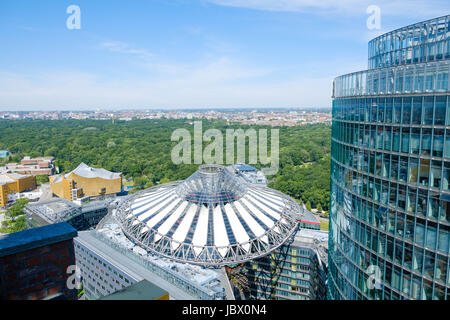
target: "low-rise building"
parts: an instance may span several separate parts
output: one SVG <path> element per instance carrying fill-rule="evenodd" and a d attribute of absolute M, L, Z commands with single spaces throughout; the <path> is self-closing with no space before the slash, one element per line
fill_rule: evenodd
<path fill-rule="evenodd" d="M 16 173 L 22 174 L 39 175 L 50 175 L 54 174 L 54 157 L 43 157 L 33 158 L 26 156 L 22 159 L 20 164 L 10 163 L 5 166 L 6 170 Z"/>
<path fill-rule="evenodd" d="M 52 193 L 61 198 L 64 198 L 72 201 L 87 197 L 95 197 L 121 193 L 122 189 L 122 174 L 111 172 L 102 168 L 93 168 L 83 163 L 82 163 L 75 169 L 67 174 L 63 174 L 50 177 L 50 184 Z"/>
<path fill-rule="evenodd" d="M 65 223 L 60 223 L 6 235 L 0 236 L 0 300 L 77 300 L 77 289 L 68 287 L 67 283 L 71 276 L 69 267 L 75 265 L 73 238 L 77 236 L 77 230 Z"/>
<path fill-rule="evenodd" d="M 266 177 L 264 173 L 254 167 L 247 164 L 239 163 L 235 164 L 227 167 L 228 170 L 237 177 L 246 183 L 248 183 L 260 185 L 267 186 L 268 182 Z"/>
<path fill-rule="evenodd" d="M 32 190 L 36 188 L 36 180 L 34 176 L 30 175 L 24 175 L 8 172 L 0 174 L 0 207 L 6 207 L 10 194 L 18 193 L 20 192 Z"/>
<path fill-rule="evenodd" d="M 84 205 L 78 205 L 66 199 L 55 199 L 48 201 L 39 203 L 27 204 L 24 210 L 28 215 L 27 223 L 29 228 L 62 222 L 66 222 L 79 231 L 95 228 L 100 221 L 108 212 L 108 208 L 109 200 L 91 202 Z"/>
<path fill-rule="evenodd" d="M 9 156 L 9 151 L 5 150 L 0 150 L 0 158 L 7 158 L 5 157 Z"/>

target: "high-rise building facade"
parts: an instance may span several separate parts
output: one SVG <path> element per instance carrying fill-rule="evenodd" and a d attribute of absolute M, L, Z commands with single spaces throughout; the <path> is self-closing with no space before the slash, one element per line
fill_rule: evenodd
<path fill-rule="evenodd" d="M 329 254 L 328 299 L 431 299 L 448 300 L 450 296 L 449 252 L 450 204 L 450 104 L 448 79 L 450 56 L 450 16 L 445 16 L 404 27 L 382 35 L 369 42 L 369 70 L 352 73 L 336 78 L 333 84 L 333 108 Z"/>
<path fill-rule="evenodd" d="M 233 283 L 237 282 L 237 286 L 242 288 L 240 296 L 245 295 L 244 299 L 251 300 L 326 300 L 327 245 L 328 239 L 328 232 L 324 231 L 307 229 L 300 229 L 289 243 L 285 243 L 269 255 L 247 262 L 238 274 L 231 273 L 231 278 Z"/>

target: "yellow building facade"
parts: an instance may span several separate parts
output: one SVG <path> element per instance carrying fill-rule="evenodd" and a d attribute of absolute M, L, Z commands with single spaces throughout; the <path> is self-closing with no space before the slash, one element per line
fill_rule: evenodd
<path fill-rule="evenodd" d="M 94 168 L 90 167 L 83 163 L 70 173 L 64 175 L 50 176 L 50 184 L 52 193 L 58 196 L 72 201 L 84 197 L 92 197 L 118 193 L 122 191 L 122 174 L 108 171 L 104 169 Z"/>
<path fill-rule="evenodd" d="M 36 188 L 36 180 L 34 176 L 28 175 L 22 175 L 14 173 L 5 173 L 0 175 L 0 207 L 6 207 L 8 200 L 8 195 L 19 192 L 23 192 L 28 190 L 32 190 Z"/>

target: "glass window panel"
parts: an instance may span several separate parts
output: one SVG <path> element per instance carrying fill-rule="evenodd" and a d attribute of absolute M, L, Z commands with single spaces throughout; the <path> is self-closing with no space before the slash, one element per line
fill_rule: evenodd
<path fill-rule="evenodd" d="M 441 64 L 437 77 L 437 90 L 440 91 L 444 91 L 448 90 L 448 64 L 446 63 L 442 65 Z"/>
<path fill-rule="evenodd" d="M 414 239 L 414 219 L 412 216 L 408 215 L 406 215 L 406 221 L 405 232 L 405 236 L 404 234 L 405 239 L 413 241 Z"/>
<path fill-rule="evenodd" d="M 424 249 L 418 247 L 414 247 L 413 262 L 413 270 L 418 272 L 421 273 L 422 273 L 423 263 L 423 255 Z"/>
<path fill-rule="evenodd" d="M 408 192 L 407 211 L 411 213 L 415 213 L 416 209 L 417 190 L 416 188 L 412 188 L 410 187 Z"/>
<path fill-rule="evenodd" d="M 434 218 L 434 219 L 438 219 L 439 213 L 439 193 L 431 191 L 429 192 L 428 211 L 428 216 Z"/>
<path fill-rule="evenodd" d="M 385 154 L 383 159 L 382 174 L 383 177 L 389 177 L 389 176 L 390 158 L 388 154 Z"/>
<path fill-rule="evenodd" d="M 405 214 L 401 213 L 402 212 L 397 212 L 396 227 L 396 232 L 398 236 L 402 237 L 404 236 L 405 222 Z"/>
<path fill-rule="evenodd" d="M 420 189 L 418 191 L 418 198 L 417 209 L 417 213 L 423 216 L 425 216 L 427 211 L 427 191 Z"/>
<path fill-rule="evenodd" d="M 412 156 L 409 160 L 408 178 L 408 182 L 413 183 L 417 183 L 418 179 L 418 159 L 416 158 L 412 158 Z"/>
<path fill-rule="evenodd" d="M 447 129 L 446 132 L 446 137 L 444 147 L 444 157 L 446 158 L 450 158 L 450 130 Z"/>
<path fill-rule="evenodd" d="M 426 159 L 420 159 L 420 165 L 419 180 L 419 184 L 427 186 L 429 182 L 429 176 L 430 160 Z"/>
<path fill-rule="evenodd" d="M 410 290 L 411 278 L 411 273 L 407 271 L 404 270 L 403 272 L 403 276 L 402 291 L 403 293 L 409 295 Z"/>
<path fill-rule="evenodd" d="M 410 124 L 411 120 L 411 110 L 412 100 L 409 96 L 408 98 L 403 98 L 403 110 L 402 123 L 405 124 Z"/>
<path fill-rule="evenodd" d="M 391 123 L 392 121 L 392 117 L 393 99 L 391 98 L 386 98 L 386 102 L 385 117 L 385 122 L 387 123 Z M 449 122 L 450 124 L 450 119 Z"/>
<path fill-rule="evenodd" d="M 384 130 L 384 149 L 390 151 L 391 149 L 391 142 L 392 128 L 390 127 L 385 127 Z"/>
<path fill-rule="evenodd" d="M 393 179 L 397 180 L 398 176 L 398 156 L 392 155 L 391 158 L 391 179 Z"/>
<path fill-rule="evenodd" d="M 434 161 L 433 159 L 432 164 L 432 165 L 430 173 L 431 186 L 439 189 L 440 187 L 441 182 L 441 178 L 442 162 L 440 161 Z"/>
<path fill-rule="evenodd" d="M 393 140 L 392 149 L 393 151 L 398 152 L 400 151 L 400 128 L 398 127 L 394 127 L 393 130 Z"/>
<path fill-rule="evenodd" d="M 421 282 L 421 278 L 415 275 L 413 275 L 412 283 L 411 288 L 411 297 L 414 299 L 420 299 L 421 295 L 421 287 L 422 289 Z"/>
<path fill-rule="evenodd" d="M 436 88 L 436 70 L 435 65 L 427 65 L 426 70 L 425 87 L 425 91 L 434 91 Z"/>
<path fill-rule="evenodd" d="M 394 269 L 392 275 L 392 281 L 391 285 L 394 289 L 401 290 L 401 270 L 399 267 L 395 266 L 394 265 Z"/>
<path fill-rule="evenodd" d="M 442 157 L 443 155 L 444 135 L 444 130 L 440 129 L 436 129 L 434 130 L 433 143 L 433 156 L 438 157 Z"/>
<path fill-rule="evenodd" d="M 415 242 L 421 245 L 425 244 L 424 243 L 425 231 L 425 220 L 418 218 L 416 222 L 415 237 Z"/>
<path fill-rule="evenodd" d="M 433 111 L 434 97 L 427 96 L 425 97 L 424 98 L 423 119 L 423 124 L 429 125 L 433 124 Z"/>
<path fill-rule="evenodd" d="M 403 127 L 405 128 L 402 128 L 402 139 L 401 148 L 401 152 L 405 153 L 409 153 L 409 148 L 410 148 L 409 144 L 410 140 L 410 130 L 411 129 Z"/>
<path fill-rule="evenodd" d="M 449 233 L 449 227 L 444 225 L 440 225 L 439 235 L 438 240 L 438 250 L 442 251 L 443 252 L 449 253 L 449 240 L 450 242 Z"/>
<path fill-rule="evenodd" d="M 405 182 L 407 182 L 408 164 L 408 159 L 409 158 L 401 156 L 403 157 L 400 157 L 399 177 L 399 180 Z"/>
<path fill-rule="evenodd" d="M 449 186 L 450 176 L 450 162 L 444 162 L 444 165 L 442 179 L 442 189 L 445 190 L 450 190 L 450 184 Z"/>
<path fill-rule="evenodd" d="M 436 97 L 435 108 L 435 119 L 434 124 L 437 125 L 444 125 L 445 123 L 446 107 L 446 103 L 447 97 L 445 96 L 438 96 Z"/>
<path fill-rule="evenodd" d="M 415 77 L 414 90 L 417 92 L 421 92 L 423 91 L 424 83 L 424 66 L 418 65 L 416 68 Z"/>
<path fill-rule="evenodd" d="M 419 124 L 421 123 L 422 115 L 422 97 L 415 97 L 413 98 L 412 117 L 412 123 L 415 124 Z"/>
<path fill-rule="evenodd" d="M 423 285 L 422 298 L 424 300 L 431 300 L 432 298 L 432 282 L 428 280 L 424 279 L 423 281 Z"/>
<path fill-rule="evenodd" d="M 426 246 L 432 249 L 435 249 L 436 245 L 437 229 L 437 224 L 433 222 L 428 222 L 427 231 L 426 242 Z"/>
<path fill-rule="evenodd" d="M 435 253 L 431 252 L 432 251 L 425 250 L 425 255 L 424 270 L 424 274 L 432 279 L 434 278 L 435 257 Z"/>
<path fill-rule="evenodd" d="M 395 98 L 394 101 L 394 123 L 401 123 L 402 111 L 402 98 Z"/>
<path fill-rule="evenodd" d="M 422 140 L 421 151 L 421 155 L 431 155 L 431 129 L 427 128 L 423 128 L 422 131 Z"/>
<path fill-rule="evenodd" d="M 411 131 L 411 135 L 410 152 L 414 154 L 419 154 L 420 150 L 420 129 L 418 128 L 412 128 Z"/>

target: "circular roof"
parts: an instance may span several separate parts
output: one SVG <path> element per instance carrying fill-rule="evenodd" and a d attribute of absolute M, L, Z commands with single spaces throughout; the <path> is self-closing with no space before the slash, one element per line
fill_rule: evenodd
<path fill-rule="evenodd" d="M 216 165 L 204 165 L 185 181 L 164 184 L 147 189 L 132 196 L 118 205 L 115 214 L 125 234 L 139 245 L 151 251 L 178 261 L 209 266 L 216 266 L 239 263 L 265 255 L 284 243 L 296 230 L 303 209 L 289 197 L 273 189 L 243 183 L 229 172 L 225 167 Z"/>

